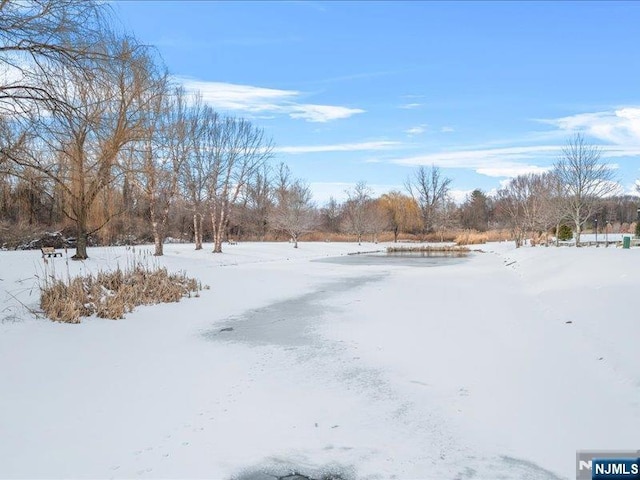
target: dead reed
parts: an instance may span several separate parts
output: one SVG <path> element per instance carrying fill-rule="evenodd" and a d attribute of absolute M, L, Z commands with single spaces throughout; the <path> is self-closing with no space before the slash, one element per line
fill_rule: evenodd
<path fill-rule="evenodd" d="M 89 273 L 83 276 L 72 277 L 68 274 L 65 280 L 56 277 L 55 272 L 46 274 L 40 283 L 41 300 L 40 305 L 43 311 L 51 320 L 66 323 L 80 323 L 82 317 L 95 315 L 100 318 L 113 319 L 121 319 L 137 306 L 164 303 L 177 302 L 184 297 L 198 296 L 203 287 L 197 280 L 187 277 L 185 273 L 169 273 L 166 268 L 132 261 L 123 270 L 119 266 L 113 271 L 100 271 L 95 274 Z"/>

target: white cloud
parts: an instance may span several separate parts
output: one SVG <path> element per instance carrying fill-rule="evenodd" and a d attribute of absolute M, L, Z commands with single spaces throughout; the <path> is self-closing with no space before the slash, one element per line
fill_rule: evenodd
<path fill-rule="evenodd" d="M 404 132 L 408 135 L 411 136 L 419 135 L 426 132 L 427 130 L 428 125 L 426 124 L 420 124 L 420 125 L 410 128 Z"/>
<path fill-rule="evenodd" d="M 459 205 L 463 203 L 468 195 L 473 191 L 471 190 L 463 190 L 453 189 L 449 191 L 450 196 L 451 196 L 455 203 Z"/>
<path fill-rule="evenodd" d="M 401 142 L 389 141 L 369 141 L 371 142 L 350 143 L 326 145 L 294 146 L 287 146 L 277 147 L 274 149 L 276 153 L 299 154 L 312 153 L 337 152 L 370 151 L 379 150 L 384 150 L 399 146 Z"/>
<path fill-rule="evenodd" d="M 410 103 L 401 105 L 400 106 L 399 108 L 404 109 L 415 109 L 420 107 L 423 105 L 420 103 Z"/>
<path fill-rule="evenodd" d="M 640 107 L 629 106 L 614 110 L 597 112 L 584 113 L 553 119 L 545 119 L 540 122 L 552 125 L 567 133 L 579 131 L 597 139 L 619 145 L 640 147 Z"/>
<path fill-rule="evenodd" d="M 204 102 L 218 109 L 253 114 L 283 114 L 295 119 L 301 119 L 311 122 L 318 122 L 322 123 L 334 120 L 347 118 L 356 114 L 365 113 L 363 109 L 338 106 L 300 103 L 296 100 L 303 94 L 296 90 L 285 90 L 218 82 L 203 81 L 182 77 L 176 77 L 176 80 L 184 86 L 189 93 L 200 93 Z"/>
<path fill-rule="evenodd" d="M 293 105 L 289 114 L 290 118 L 303 119 L 312 122 L 319 122 L 323 123 L 328 121 L 346 118 L 359 113 L 364 113 L 365 110 L 337 106 L 333 106 L 306 104 Z"/>
<path fill-rule="evenodd" d="M 405 165 L 434 165 L 444 168 L 453 168 L 472 169 L 480 174 L 492 177 L 512 177 L 526 173 L 540 173 L 546 171 L 551 167 L 537 165 L 534 160 L 538 161 L 542 158 L 555 159 L 561 150 L 562 146 L 553 146 L 543 145 L 539 146 L 511 147 L 469 150 L 459 150 L 428 154 L 410 157 L 399 158 L 392 160 L 393 163 Z"/>
<path fill-rule="evenodd" d="M 429 131 L 429 124 L 421 124 L 419 125 L 405 130 L 405 133 L 410 136 L 414 136 L 419 135 L 425 133 Z M 439 129 L 439 133 L 450 133 L 455 131 L 453 127 L 448 126 L 444 126 Z"/>

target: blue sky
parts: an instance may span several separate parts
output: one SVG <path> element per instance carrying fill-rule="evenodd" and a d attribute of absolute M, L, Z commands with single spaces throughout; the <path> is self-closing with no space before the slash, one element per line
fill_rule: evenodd
<path fill-rule="evenodd" d="M 331 194 L 342 199 L 344 190 L 363 179 L 378 193 L 399 188 L 418 165 L 438 165 L 453 181 L 452 185 L 458 200 L 475 187 L 490 192 L 515 174 L 545 170 L 555 161 L 571 132 L 582 131 L 590 142 L 603 148 L 603 160 L 615 166 L 623 190 L 630 193 L 640 173 L 640 2 L 348 2 L 328 1 L 250 2 L 122 1 L 112 3 L 117 18 L 142 41 L 157 47 L 172 74 L 188 88 L 201 90 L 204 99 L 222 112 L 248 118 L 271 135 L 277 147 L 274 163 L 287 162 L 295 175 L 310 182 L 317 201 L 322 204 Z"/>

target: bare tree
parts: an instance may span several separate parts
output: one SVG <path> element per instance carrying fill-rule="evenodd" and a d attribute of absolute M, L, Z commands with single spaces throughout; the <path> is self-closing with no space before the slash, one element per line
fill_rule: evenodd
<path fill-rule="evenodd" d="M 497 210 L 509 227 L 514 240 L 516 248 L 520 248 L 523 244 L 528 227 L 530 223 L 530 216 L 529 209 L 531 201 L 531 177 L 526 175 L 521 175 L 510 180 L 506 186 L 497 191 Z"/>
<path fill-rule="evenodd" d="M 556 245 L 559 245 L 559 231 L 561 224 L 566 218 L 567 213 L 566 199 L 564 196 L 563 187 L 555 173 L 553 171 L 540 174 L 536 194 L 541 200 L 541 207 L 537 220 L 539 229 L 544 232 L 545 238 L 545 244 L 549 244 L 548 235 L 549 231 L 553 228 L 555 229 Z"/>
<path fill-rule="evenodd" d="M 183 194 L 187 199 L 192 211 L 195 249 L 199 250 L 203 248 L 203 220 L 206 212 L 205 210 L 209 185 L 212 177 L 216 175 L 216 160 L 213 154 L 213 147 L 216 143 L 217 127 L 219 123 L 219 115 L 210 106 L 202 106 L 200 97 L 196 95 L 189 110 L 189 130 L 191 135 L 192 153 L 187 156 L 186 160 L 182 165 L 181 182 Z"/>
<path fill-rule="evenodd" d="M 594 212 L 598 201 L 604 197 L 614 194 L 619 188 L 613 171 L 608 165 L 600 163 L 602 151 L 599 147 L 588 144 L 581 134 L 577 134 L 567 142 L 563 150 L 563 156 L 554 164 L 554 172 L 563 188 L 567 204 L 567 217 L 574 223 L 576 232 L 576 246 L 579 246 L 581 232 L 584 225 Z"/>
<path fill-rule="evenodd" d="M 138 161 L 135 169 L 137 184 L 146 197 L 148 203 L 149 217 L 151 222 L 156 256 L 163 256 L 163 248 L 170 208 L 178 192 L 180 176 L 184 166 L 193 153 L 194 147 L 194 118 L 189 115 L 192 111 L 186 102 L 185 92 L 180 87 L 159 95 L 150 106 L 146 138 L 137 144 Z"/>
<path fill-rule="evenodd" d="M 440 207 L 437 209 L 434 221 L 434 227 L 439 233 L 441 242 L 444 242 L 444 238 L 445 232 L 454 228 L 459 224 L 459 209 L 451 195 L 447 194 L 443 200 Z"/>
<path fill-rule="evenodd" d="M 298 248 L 298 241 L 300 236 L 305 233 L 312 231 L 318 223 L 316 211 L 312 199 L 312 195 L 309 186 L 300 180 L 296 180 L 290 183 L 287 178 L 286 184 L 281 184 L 277 191 L 277 202 L 270 216 L 270 222 L 274 228 L 286 232 L 291 238 L 294 244 L 294 248 Z M 286 178 L 281 176 L 281 180 Z"/>
<path fill-rule="evenodd" d="M 269 227 L 269 212 L 273 205 L 273 199 L 274 193 L 272 183 L 272 174 L 269 165 L 265 163 L 261 168 L 257 169 L 247 182 L 246 188 L 242 191 L 241 212 L 244 227 L 249 229 L 253 234 L 257 235 L 260 241 L 264 241 L 266 237 Z"/>
<path fill-rule="evenodd" d="M 369 216 L 368 204 L 372 197 L 372 191 L 365 181 L 360 181 L 353 188 L 346 191 L 347 199 L 344 204 L 345 215 L 347 224 L 347 229 L 357 237 L 358 244 L 361 244 L 363 234 L 367 232 L 368 224 L 371 220 Z"/>
<path fill-rule="evenodd" d="M 106 225 L 116 211 L 97 224 L 90 222 L 90 215 L 100 197 L 117 179 L 121 172 L 119 160 L 125 146 L 143 137 L 147 104 L 154 97 L 152 93 L 157 86 L 154 59 L 131 38 L 119 39 L 106 36 L 101 46 L 106 53 L 101 58 L 87 61 L 86 69 L 92 71 L 93 80 L 89 83 L 77 69 L 68 69 L 58 66 L 45 78 L 47 89 L 73 107 L 72 109 L 55 109 L 44 115 L 31 118 L 28 131 L 31 141 L 28 149 L 10 159 L 19 166 L 34 170 L 61 188 L 66 198 L 64 214 L 75 223 L 77 234 L 76 259 L 86 259 L 88 237 Z M 56 165 L 65 164 L 64 175 L 60 176 L 61 171 Z"/>
<path fill-rule="evenodd" d="M 271 157 L 273 149 L 271 140 L 266 137 L 263 130 L 256 127 L 246 120 L 228 117 L 223 119 L 216 130 L 215 140 L 211 147 L 215 165 L 214 174 L 210 179 L 208 193 L 214 240 L 213 253 L 221 253 L 223 239 L 231 207 L 236 201 L 249 180 L 264 164 Z"/>
<path fill-rule="evenodd" d="M 321 217 L 321 226 L 326 232 L 335 233 L 339 233 L 342 217 L 342 207 L 334 197 L 330 197 L 328 201 L 321 209 L 320 215 Z"/>
<path fill-rule="evenodd" d="M 366 233 L 371 234 L 373 243 L 378 243 L 378 237 L 389 225 L 387 213 L 382 202 L 378 199 L 370 199 L 365 207 L 365 213 L 367 220 L 366 229 Z"/>
<path fill-rule="evenodd" d="M 409 193 L 419 205 L 422 217 L 423 227 L 424 233 L 429 233 L 433 231 L 435 218 L 437 211 L 443 204 L 448 194 L 452 180 L 447 177 L 443 177 L 439 168 L 432 165 L 430 169 L 420 166 L 416 172 L 405 183 L 406 188 Z"/>
<path fill-rule="evenodd" d="M 87 69 L 86 59 L 103 57 L 109 53 L 99 47 L 103 39 L 107 10 L 103 4 L 87 0 L 26 0 L 22 1 L 0 0 L 0 72 L 5 78 L 0 84 L 0 111 L 27 111 L 42 107 L 48 110 L 74 107 L 55 89 L 50 89 L 41 79 L 50 75 L 53 67 L 57 66 L 77 70 L 76 75 L 86 74 L 86 79 L 90 79 L 91 71 Z"/>

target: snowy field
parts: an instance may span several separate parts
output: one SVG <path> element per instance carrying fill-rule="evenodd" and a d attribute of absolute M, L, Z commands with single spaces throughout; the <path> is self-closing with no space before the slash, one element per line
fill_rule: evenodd
<path fill-rule="evenodd" d="M 640 434 L 640 326 L 637 301 L 640 290 L 640 248 L 513 248 L 511 243 L 483 245 L 467 259 L 425 267 L 392 263 L 334 263 L 326 258 L 382 248 L 374 244 L 302 243 L 297 251 L 288 243 L 224 245 L 225 254 L 211 255 L 209 245 L 197 253 L 191 245 L 166 245 L 166 256 L 156 261 L 172 270 L 182 270 L 212 288 L 179 303 L 140 308 L 121 321 L 86 319 L 79 325 L 58 324 L 35 318 L 28 310 L 38 308 L 37 277 L 45 274 L 39 251 L 0 252 L 0 478 L 212 478 L 270 479 L 293 470 L 315 477 L 334 472 L 343 478 L 556 480 L 575 478 L 575 452 L 579 449 L 637 449 Z M 125 265 L 135 253 L 123 247 L 90 249 L 88 262 L 53 261 L 57 274 L 64 275 Z"/>

